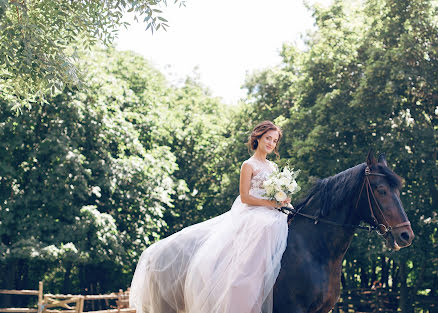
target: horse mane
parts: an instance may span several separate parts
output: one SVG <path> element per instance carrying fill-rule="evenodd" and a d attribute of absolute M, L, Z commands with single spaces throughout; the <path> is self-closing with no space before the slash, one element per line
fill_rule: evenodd
<path fill-rule="evenodd" d="M 346 203 L 355 203 L 359 194 L 363 182 L 366 163 L 362 163 L 339 173 L 333 176 L 318 180 L 310 189 L 306 197 L 299 201 L 295 207 L 298 211 L 312 199 L 312 201 L 319 201 L 321 205 L 319 213 L 320 216 L 326 216 L 337 207 L 340 207 Z M 396 188 L 400 189 L 403 181 L 401 177 L 396 174 L 386 166 L 379 164 L 376 165 L 380 173 L 384 174 L 391 188 Z"/>
<path fill-rule="evenodd" d="M 360 186 L 363 181 L 365 165 L 367 164 L 363 163 L 339 173 L 333 176 L 318 180 L 311 188 L 305 198 L 299 202 L 296 206 L 298 210 L 307 204 L 312 197 L 312 201 L 318 201 L 321 205 L 319 216 L 326 216 L 335 208 L 343 205 L 344 204 L 353 202 L 354 198 L 358 196 Z"/>

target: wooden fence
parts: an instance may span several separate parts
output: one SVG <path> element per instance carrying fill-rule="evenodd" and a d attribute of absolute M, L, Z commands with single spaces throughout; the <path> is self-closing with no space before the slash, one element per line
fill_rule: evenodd
<path fill-rule="evenodd" d="M 21 295 L 29 295 L 38 296 L 37 308 L 0 308 L 0 312 L 9 313 L 136 313 L 135 309 L 129 307 L 129 288 L 126 292 L 121 290 L 117 293 L 113 293 L 104 295 L 78 295 L 46 294 L 43 293 L 43 283 L 39 282 L 39 290 L 0 290 L 0 294 Z M 94 300 L 116 300 L 116 307 L 105 310 L 89 311 L 84 312 L 84 301 L 93 301 Z"/>
<path fill-rule="evenodd" d="M 400 312 L 399 305 L 400 297 L 398 293 L 386 288 L 376 288 L 374 289 L 359 289 L 343 290 L 340 298 L 334 309 L 331 311 L 334 313 L 393 313 Z M 438 297 L 434 296 L 425 296 L 413 294 L 410 294 L 409 302 L 412 307 L 412 312 L 417 313 L 438 313 Z"/>
<path fill-rule="evenodd" d="M 9 313 L 136 313 L 135 309 L 129 307 L 129 290 L 103 295 L 63 295 L 43 294 L 43 283 L 40 281 L 38 290 L 0 290 L 0 294 L 23 295 L 29 295 L 38 296 L 38 301 L 37 308 L 0 308 L 0 312 Z M 343 291 L 340 300 L 332 311 L 334 313 L 367 313 L 371 312 L 386 313 L 393 313 L 398 312 L 399 295 L 396 293 L 384 288 L 378 288 L 374 289 L 356 289 Z M 411 295 L 410 303 L 412 303 L 414 313 L 434 313 L 438 312 L 438 297 L 428 296 Z M 105 300 L 107 308 L 109 305 L 108 300 L 115 300 L 116 307 L 105 310 L 98 310 L 84 311 L 84 302 L 94 300 Z"/>

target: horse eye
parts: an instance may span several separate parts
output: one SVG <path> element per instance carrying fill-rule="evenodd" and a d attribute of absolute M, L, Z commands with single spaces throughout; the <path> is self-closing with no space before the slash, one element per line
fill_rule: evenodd
<path fill-rule="evenodd" d="M 378 193 L 381 195 L 386 195 L 386 190 L 382 189 L 378 189 Z"/>

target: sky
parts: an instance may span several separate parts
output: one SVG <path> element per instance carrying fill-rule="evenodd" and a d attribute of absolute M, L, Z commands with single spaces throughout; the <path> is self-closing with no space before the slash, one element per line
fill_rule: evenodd
<path fill-rule="evenodd" d="M 221 97 L 223 102 L 230 104 L 236 104 L 240 98 L 245 98 L 245 90 L 241 89 L 247 74 L 280 64 L 281 60 L 279 53 L 284 42 L 293 43 L 303 47 L 302 38 L 307 29 L 311 29 L 314 23 L 311 13 L 305 7 L 302 0 L 186 0 L 186 7 L 180 7 L 169 0 L 168 7 L 162 7 L 162 16 L 166 18 L 170 27 L 165 31 L 159 30 L 153 34 L 149 30 L 145 32 L 146 24 L 135 22 L 132 15 L 127 14 L 124 18 L 131 24 L 127 29 L 123 28 L 119 29 L 119 36 L 115 43 L 118 50 L 132 50 L 144 56 L 175 85 L 181 84 L 187 76 L 198 77 L 202 84 L 210 90 L 213 96 Z M 329 0 L 319 1 L 319 3 L 327 5 Z"/>

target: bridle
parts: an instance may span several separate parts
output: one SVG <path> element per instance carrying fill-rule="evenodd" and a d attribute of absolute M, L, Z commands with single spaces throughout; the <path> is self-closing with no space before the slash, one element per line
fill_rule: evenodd
<path fill-rule="evenodd" d="M 360 192 L 356 202 L 355 211 L 356 211 L 363 192 L 365 186 L 367 196 L 368 204 L 370 212 L 371 217 L 374 225 L 370 225 L 366 226 L 349 224 L 342 224 L 338 223 L 315 216 L 299 212 L 306 205 L 304 205 L 297 210 L 287 207 L 282 207 L 278 209 L 280 211 L 288 215 L 288 223 L 290 223 L 296 215 L 299 215 L 309 219 L 314 220 L 314 224 L 318 224 L 320 222 L 337 226 L 352 228 L 357 229 L 364 229 L 370 231 L 375 230 L 379 235 L 384 236 L 388 233 L 395 229 L 410 225 L 409 221 L 398 224 L 394 226 L 390 226 L 386 219 L 380 206 L 377 200 L 374 195 L 369 178 L 369 176 L 380 176 L 385 177 L 385 174 L 371 172 L 368 164 L 365 169 L 364 178 Z M 373 207 L 371 199 L 370 194 L 372 195 L 372 199 L 374 200 L 375 206 L 380 213 L 383 218 L 383 222 L 379 222 L 374 213 Z"/>
<path fill-rule="evenodd" d="M 377 176 L 386 176 L 385 174 L 377 173 L 372 173 L 367 165 L 365 171 L 365 177 L 356 204 L 355 208 L 357 209 L 358 205 L 364 186 L 366 185 L 367 198 L 370 211 L 370 215 L 373 221 L 376 228 L 377 233 L 382 236 L 391 231 L 398 228 L 411 225 L 409 221 L 401 223 L 391 227 L 387 221 L 379 204 L 372 190 L 371 184 L 369 178 L 370 175 Z M 372 204 L 371 203 L 370 194 L 371 194 L 377 209 L 380 214 L 383 218 L 383 223 L 381 222 L 379 223 L 374 213 Z"/>

